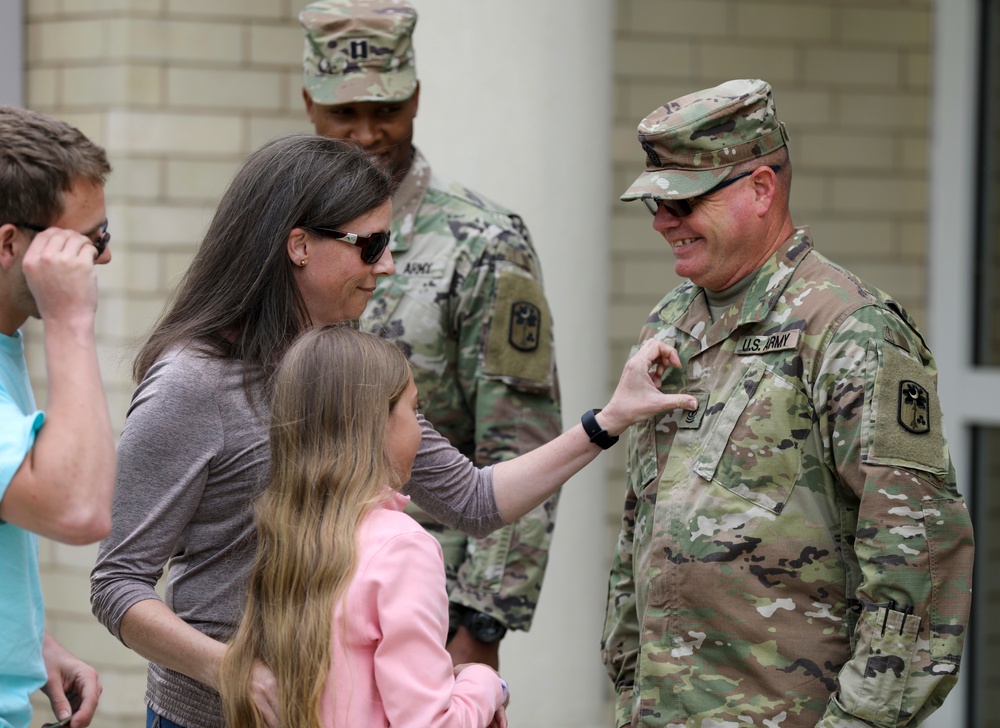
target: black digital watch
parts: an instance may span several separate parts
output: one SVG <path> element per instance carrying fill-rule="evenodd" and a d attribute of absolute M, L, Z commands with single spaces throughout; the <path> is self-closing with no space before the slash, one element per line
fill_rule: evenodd
<path fill-rule="evenodd" d="M 592 409 L 584 413 L 581 418 L 582 425 L 591 442 L 605 450 L 608 449 L 618 442 L 619 436 L 612 436 L 600 426 L 596 419 L 596 414 L 600 412 L 600 409 Z"/>
<path fill-rule="evenodd" d="M 478 641 L 486 643 L 495 643 L 503 638 L 507 629 L 502 623 L 489 615 L 469 608 L 462 608 L 460 623 L 468 629 L 471 635 Z"/>

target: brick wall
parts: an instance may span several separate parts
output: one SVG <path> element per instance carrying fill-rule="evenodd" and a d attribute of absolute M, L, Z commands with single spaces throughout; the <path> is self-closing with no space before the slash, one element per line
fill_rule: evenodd
<path fill-rule="evenodd" d="M 101 296 L 97 326 L 102 364 L 113 422 L 120 429 L 133 387 L 129 372 L 135 344 L 151 326 L 181 273 L 185 270 L 225 186 L 243 158 L 269 138 L 284 132 L 311 130 L 301 105 L 300 34 L 295 17 L 301 3 L 281 0 L 27 0 L 26 105 L 72 122 L 108 149 L 114 169 L 106 191 L 114 261 L 99 272 Z M 64 645 L 99 668 L 104 692 L 96 725 L 106 728 L 141 725 L 144 718 L 145 661 L 119 644 L 89 613 L 89 577 L 97 546 L 77 548 L 46 542 L 41 549 L 48 628 Z M 26 334 L 39 404 L 45 404 L 45 378 L 37 326 Z M 43 699 L 38 704 L 36 726 L 51 715 Z"/>

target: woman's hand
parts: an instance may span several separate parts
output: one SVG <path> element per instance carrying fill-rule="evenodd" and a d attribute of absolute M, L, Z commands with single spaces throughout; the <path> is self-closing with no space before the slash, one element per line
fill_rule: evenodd
<path fill-rule="evenodd" d="M 273 673 L 263 662 L 258 659 L 254 663 L 251 679 L 251 695 L 256 706 L 268 728 L 279 728 L 278 712 L 276 708 L 278 704 L 278 692 L 276 679 Z"/>
<path fill-rule="evenodd" d="M 665 394 L 660 391 L 660 383 L 668 368 L 681 366 L 676 349 L 656 339 L 648 339 L 626 363 L 616 389 L 606 407 L 597 414 L 597 418 L 602 427 L 612 436 L 617 436 L 630 426 L 661 412 L 672 409 L 698 410 L 698 401 L 694 396 L 683 394 Z"/>

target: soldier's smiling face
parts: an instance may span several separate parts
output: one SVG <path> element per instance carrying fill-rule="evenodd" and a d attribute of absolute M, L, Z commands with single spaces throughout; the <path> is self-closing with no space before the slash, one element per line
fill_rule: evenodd
<path fill-rule="evenodd" d="M 754 173 L 725 188 L 699 198 L 690 215 L 679 217 L 672 214 L 661 204 L 656 212 L 652 226 L 669 244 L 674 255 L 675 273 L 711 291 L 722 291 L 758 269 L 776 247 L 769 238 L 761 235 L 762 222 L 758 209 L 761 192 L 755 181 L 760 175 L 775 175 L 767 166 L 757 167 Z"/>
<path fill-rule="evenodd" d="M 404 101 L 396 102 L 369 101 L 329 105 L 316 103 L 304 88 L 303 95 L 308 114 L 317 134 L 331 138 L 349 139 L 358 142 L 367 151 L 385 159 L 398 183 L 408 169 L 412 160 L 412 140 L 414 123 L 419 103 L 419 84 L 412 96 Z"/>

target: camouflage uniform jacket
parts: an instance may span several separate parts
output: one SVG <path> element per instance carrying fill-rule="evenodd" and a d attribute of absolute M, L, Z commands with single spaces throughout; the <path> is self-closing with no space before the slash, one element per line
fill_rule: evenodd
<path fill-rule="evenodd" d="M 801 228 L 763 265 L 741 301 L 712 323 L 703 290 L 688 281 L 667 296 L 648 318 L 641 339 L 656 337 L 677 347 L 682 366 L 666 373 L 663 391 L 692 393 L 700 399 L 698 412 L 676 411 L 635 426 L 630 433 L 624 518 L 612 568 L 602 657 L 617 690 L 617 726 L 889 726 L 916 725 L 939 706 L 956 681 L 970 606 L 973 545 L 971 519 L 958 492 L 944 435 L 932 356 L 910 318 L 896 303 L 814 251 L 806 228 Z"/>
<path fill-rule="evenodd" d="M 402 343 L 414 370 L 422 413 L 453 445 L 480 466 L 500 462 L 537 447 L 561 433 L 561 421 L 553 352 L 552 320 L 543 291 L 538 260 L 520 218 L 496 206 L 467 189 L 440 179 L 418 151 L 410 170 L 393 196 L 392 244 L 397 275 L 381 280 L 362 320 L 362 327 Z M 528 629 L 538 600 L 554 524 L 557 495 L 518 521 L 478 541 L 446 529 L 412 505 L 407 511 L 438 538 L 444 550 L 451 601 L 491 615 L 511 629 Z"/>

